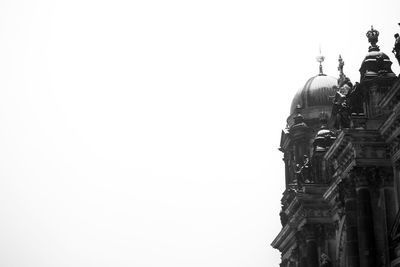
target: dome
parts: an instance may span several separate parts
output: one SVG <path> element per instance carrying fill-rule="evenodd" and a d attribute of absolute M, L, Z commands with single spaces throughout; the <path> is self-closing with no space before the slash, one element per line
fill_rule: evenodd
<path fill-rule="evenodd" d="M 361 76 L 361 80 L 365 80 L 372 79 L 378 76 L 385 78 L 385 77 L 390 78 L 395 78 L 396 76 L 391 69 L 392 62 L 391 62 L 389 57 L 385 53 L 378 51 L 373 50 L 368 52 L 363 61 L 360 70 L 359 69 Z"/>
<path fill-rule="evenodd" d="M 381 52 L 377 44 L 378 40 L 379 32 L 371 26 L 371 30 L 368 31 L 366 35 L 370 44 L 371 44 L 368 50 L 368 53 L 362 63 L 360 70 L 359 70 L 361 75 L 360 82 L 371 80 L 379 76 L 381 78 L 388 78 L 392 79 L 397 77 L 396 76 L 391 69 L 392 63 L 389 58 L 385 53 Z"/>
<path fill-rule="evenodd" d="M 338 79 L 324 74 L 320 74 L 310 78 L 305 84 L 295 95 L 292 102 L 290 112 L 291 116 L 295 112 L 297 104 L 301 106 L 302 110 L 306 110 L 312 108 L 322 109 L 320 111 L 330 110 L 332 106 L 332 99 L 329 97 L 333 97 L 338 89 Z"/>

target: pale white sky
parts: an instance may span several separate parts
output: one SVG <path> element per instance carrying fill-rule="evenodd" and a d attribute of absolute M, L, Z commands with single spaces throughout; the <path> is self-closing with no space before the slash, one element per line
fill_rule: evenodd
<path fill-rule="evenodd" d="M 358 78 L 358 70 L 369 45 L 365 34 L 372 24 L 382 33 L 379 44 L 394 62 L 393 70 L 398 74 L 399 68 L 391 52 L 394 32 L 400 32 L 399 1 L 159 1 L 58 1 L 2 1 L 0 7 L 0 265 L 24 267 L 82 266 L 255 267 L 278 266 L 279 254 L 269 246 L 280 229 L 279 215 L 281 194 L 285 185 L 282 156 L 278 149 L 281 129 L 285 126 L 293 93 L 319 71 L 315 59 L 320 44 L 325 58 L 324 72 L 337 77 L 337 56 L 341 53 L 346 63 L 345 71 L 354 83 Z"/>

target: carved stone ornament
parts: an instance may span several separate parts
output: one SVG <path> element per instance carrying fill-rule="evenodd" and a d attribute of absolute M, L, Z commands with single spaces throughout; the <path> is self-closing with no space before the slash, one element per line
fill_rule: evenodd
<path fill-rule="evenodd" d="M 320 257 L 320 266 L 323 267 L 332 267 L 332 262 L 328 256 L 324 253 L 322 253 Z"/>

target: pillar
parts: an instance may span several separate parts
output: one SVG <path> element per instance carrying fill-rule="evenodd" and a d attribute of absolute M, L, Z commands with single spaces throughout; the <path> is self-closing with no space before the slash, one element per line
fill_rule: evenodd
<path fill-rule="evenodd" d="M 344 201 L 345 205 L 344 205 L 346 217 L 345 223 L 346 225 L 346 240 L 347 262 L 347 267 L 359 267 L 359 252 L 358 243 L 357 220 L 357 207 L 356 192 L 354 184 L 354 181 L 345 180 L 343 185 L 344 189 Z"/>
<path fill-rule="evenodd" d="M 356 182 L 357 202 L 357 216 L 358 242 L 359 248 L 360 266 L 371 267 L 376 267 L 376 255 L 375 242 L 373 221 L 371 203 L 371 197 L 369 188 L 369 184 L 367 175 L 369 175 L 366 170 L 358 170 L 355 178 Z"/>
<path fill-rule="evenodd" d="M 318 248 L 316 236 L 315 229 L 314 225 L 306 225 L 305 228 L 306 250 L 307 248 L 307 267 L 319 267 Z"/>

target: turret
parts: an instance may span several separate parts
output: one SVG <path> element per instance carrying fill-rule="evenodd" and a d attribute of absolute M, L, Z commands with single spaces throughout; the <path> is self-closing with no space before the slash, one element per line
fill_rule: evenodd
<path fill-rule="evenodd" d="M 391 69 L 392 63 L 389 58 L 385 53 L 381 52 L 379 46 L 377 45 L 379 34 L 379 32 L 371 26 L 371 30 L 368 31 L 366 35 L 370 44 L 368 52 L 363 61 L 360 68 L 360 84 L 358 89 L 363 97 L 362 101 L 365 103 L 365 112 L 368 118 L 376 118 L 381 116 L 383 112 L 378 105 L 379 102 L 393 84 L 396 78 L 396 76 Z"/>

